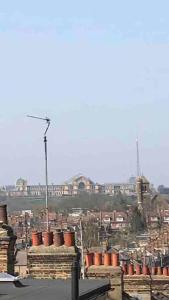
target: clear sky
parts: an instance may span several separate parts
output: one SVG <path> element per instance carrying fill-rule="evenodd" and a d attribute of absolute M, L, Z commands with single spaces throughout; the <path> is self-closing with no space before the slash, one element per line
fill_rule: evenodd
<path fill-rule="evenodd" d="M 142 172 L 156 185 L 161 184 L 169 185 L 169 41 L 169 0 L 145 0 L 117 0 L 88 0 L 82 1 L 32 0 L 27 1 L 0 0 L 0 134 L 1 138 L 0 155 L 0 184 L 14 184 L 16 180 L 20 176 L 27 179 L 29 183 L 35 183 L 44 182 L 43 123 L 26 118 L 27 113 L 42 116 L 49 116 L 52 120 L 48 138 L 49 142 L 49 182 L 59 183 L 80 172 L 101 183 L 105 182 L 126 181 L 131 174 L 136 175 L 136 151 L 135 140 L 138 135 L 140 144 L 140 156 Z"/>

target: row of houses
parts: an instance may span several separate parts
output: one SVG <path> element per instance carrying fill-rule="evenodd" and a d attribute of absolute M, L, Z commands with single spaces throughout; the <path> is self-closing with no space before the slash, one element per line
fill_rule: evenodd
<path fill-rule="evenodd" d="M 98 228 L 102 228 L 105 227 L 105 229 L 109 228 L 109 230 L 122 230 L 126 228 L 130 225 L 130 221 L 131 211 L 118 211 L 114 210 L 111 212 L 105 212 L 89 211 L 85 210 L 78 208 L 80 209 L 72 209 L 68 214 L 64 214 L 57 212 L 49 212 L 49 220 L 51 228 L 60 228 L 65 229 L 70 226 L 75 227 L 80 223 L 80 220 L 87 224 L 94 224 L 92 223 L 98 224 Z M 10 223 L 20 237 L 21 232 L 23 235 L 25 224 L 30 228 L 31 227 L 42 228 L 46 226 L 46 217 L 44 212 L 41 212 L 38 216 L 34 214 L 31 210 L 29 210 L 18 212 L 13 212 L 9 217 Z M 169 209 L 165 210 L 160 210 L 160 220 L 162 224 L 169 224 Z M 159 221 L 159 216 L 156 216 L 152 213 L 147 220 L 149 224 L 156 225 L 156 227 Z"/>

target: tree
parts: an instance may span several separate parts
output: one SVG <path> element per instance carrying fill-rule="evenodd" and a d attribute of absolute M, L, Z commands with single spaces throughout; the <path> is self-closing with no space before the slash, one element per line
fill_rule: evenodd
<path fill-rule="evenodd" d="M 147 229 L 146 221 L 144 215 L 144 213 L 139 210 L 137 206 L 135 206 L 132 211 L 130 223 L 130 231 L 133 233 L 137 233 L 135 234 L 143 232 Z"/>
<path fill-rule="evenodd" d="M 94 247 L 99 245 L 98 239 L 99 229 L 97 225 L 91 222 L 87 223 L 84 223 L 83 226 L 83 240 L 84 248 L 89 248 Z"/>

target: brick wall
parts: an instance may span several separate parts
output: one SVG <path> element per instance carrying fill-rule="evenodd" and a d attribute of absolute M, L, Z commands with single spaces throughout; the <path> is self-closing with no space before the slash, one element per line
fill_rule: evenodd
<path fill-rule="evenodd" d="M 94 265 L 87 268 L 86 274 L 89 279 L 109 279 L 110 281 L 110 289 L 108 293 L 108 299 L 118 300 L 122 300 L 123 288 L 123 280 L 122 271 L 120 267 L 104 266 L 105 265 L 98 266 L 94 266 Z"/>
<path fill-rule="evenodd" d="M 1 225 L 0 228 L 0 272 L 4 272 L 8 273 L 12 275 L 14 274 L 14 265 L 15 261 L 14 250 L 15 240 L 16 242 L 16 236 L 13 235 L 13 231 L 11 229 L 8 225 L 4 225 L 0 224 Z"/>
<path fill-rule="evenodd" d="M 53 245 L 46 247 L 43 245 L 39 245 L 41 246 L 35 246 L 30 248 L 28 254 L 28 266 L 29 274 L 32 278 L 47 279 L 66 279 L 71 277 L 71 269 L 72 263 L 75 258 L 79 257 L 78 251 L 76 247 L 67 247 L 65 246 L 57 247 Z"/>

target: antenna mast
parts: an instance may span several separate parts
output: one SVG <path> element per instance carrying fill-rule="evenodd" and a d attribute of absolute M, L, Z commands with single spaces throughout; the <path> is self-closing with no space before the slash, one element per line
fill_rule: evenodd
<path fill-rule="evenodd" d="M 49 231 L 49 220 L 48 203 L 48 164 L 47 147 L 47 132 L 49 128 L 50 124 L 50 119 L 48 117 L 44 118 L 39 117 L 35 116 L 28 115 L 27 117 L 28 117 L 36 119 L 45 121 L 47 124 L 46 131 L 45 129 L 44 136 L 43 141 L 44 141 L 45 157 L 45 174 L 46 190 L 45 194 L 46 196 L 46 219 L 47 231 Z"/>

